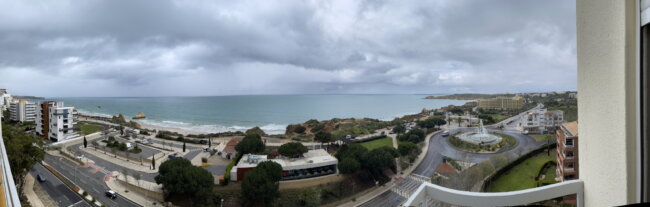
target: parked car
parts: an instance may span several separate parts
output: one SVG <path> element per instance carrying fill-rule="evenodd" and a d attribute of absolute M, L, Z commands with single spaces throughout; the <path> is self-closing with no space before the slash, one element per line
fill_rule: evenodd
<path fill-rule="evenodd" d="M 446 130 L 442 132 L 442 136 L 445 137 L 449 136 L 450 135 L 448 130 Z"/>
<path fill-rule="evenodd" d="M 105 194 L 108 198 L 113 199 L 117 198 L 117 193 L 111 190 L 107 191 L 106 190 Z"/>
<path fill-rule="evenodd" d="M 127 148 L 129 149 L 133 148 L 133 144 L 129 142 L 127 142 L 126 145 Z"/>
<path fill-rule="evenodd" d="M 204 147 L 203 151 L 206 152 L 210 151 L 210 148 L 208 147 Z"/>
<path fill-rule="evenodd" d="M 45 182 L 46 180 L 46 178 L 40 174 L 37 175 L 37 180 L 40 182 Z"/>
<path fill-rule="evenodd" d="M 200 140 L 199 143 L 202 144 L 206 144 L 209 142 L 205 140 Z"/>
<path fill-rule="evenodd" d="M 179 155 L 176 153 L 172 153 L 174 154 L 169 154 L 168 157 L 170 159 L 175 158 Z"/>

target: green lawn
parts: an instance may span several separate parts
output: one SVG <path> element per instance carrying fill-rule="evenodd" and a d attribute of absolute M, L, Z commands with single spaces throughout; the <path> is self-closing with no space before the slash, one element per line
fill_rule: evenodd
<path fill-rule="evenodd" d="M 393 147 L 392 140 L 390 137 L 386 137 L 386 138 L 379 139 L 367 142 L 361 143 L 360 143 L 361 145 L 369 150 L 385 146 Z"/>
<path fill-rule="evenodd" d="M 80 122 L 75 125 L 79 128 L 79 134 L 84 135 L 90 134 L 101 130 L 104 128 L 100 125 L 93 124 Z"/>
<path fill-rule="evenodd" d="M 553 149 L 548 157 L 546 151 L 530 158 L 519 164 L 503 174 L 492 183 L 491 183 L 487 189 L 488 192 L 503 192 L 527 189 L 537 187 L 536 175 L 546 162 L 556 160 L 556 154 Z M 553 180 L 555 177 L 554 168 L 551 168 L 544 173 L 548 176 L 543 180 Z"/>
<path fill-rule="evenodd" d="M 555 140 L 555 135 L 551 134 L 547 134 L 541 135 L 537 134 L 533 134 L 531 135 L 527 135 L 533 137 L 535 140 L 539 142 L 539 141 L 554 140 Z"/>
<path fill-rule="evenodd" d="M 508 118 L 508 116 L 493 114 L 489 115 L 494 119 L 495 123 L 497 123 L 504 120 Z"/>

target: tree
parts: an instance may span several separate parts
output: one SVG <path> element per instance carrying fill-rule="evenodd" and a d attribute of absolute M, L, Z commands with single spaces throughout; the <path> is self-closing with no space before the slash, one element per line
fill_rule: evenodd
<path fill-rule="evenodd" d="M 352 174 L 356 172 L 360 167 L 360 163 L 356 160 L 353 158 L 347 157 L 349 158 L 344 158 L 338 165 L 339 172 L 343 174 Z"/>
<path fill-rule="evenodd" d="M 135 173 L 132 175 L 135 180 L 136 180 L 138 188 L 139 187 L 140 187 L 139 183 L 140 184 L 141 175 L 140 174 L 136 172 L 137 173 Z"/>
<path fill-rule="evenodd" d="M 278 153 L 286 157 L 293 158 L 297 158 L 301 156 L 308 151 L 307 147 L 305 147 L 302 143 L 298 142 L 292 142 L 281 145 L 278 149 Z"/>
<path fill-rule="evenodd" d="M 88 145 L 86 138 L 86 136 L 84 136 L 83 142 L 84 148 L 87 148 L 87 143 Z"/>
<path fill-rule="evenodd" d="M 245 133 L 246 135 L 255 134 L 259 135 L 260 136 L 267 136 L 267 135 L 260 127 L 256 126 L 252 128 L 247 130 Z"/>
<path fill-rule="evenodd" d="M 397 134 L 401 134 L 406 132 L 406 128 L 401 124 L 399 124 L 393 128 L 393 132 Z"/>
<path fill-rule="evenodd" d="M 398 152 L 394 148 L 390 147 L 381 147 L 372 150 L 365 154 L 362 164 L 364 169 L 368 171 L 372 175 L 375 177 L 385 177 L 383 170 L 389 168 L 395 171 L 395 159 L 398 155 Z"/>
<path fill-rule="evenodd" d="M 154 179 L 157 184 L 163 184 L 163 190 L 169 195 L 173 194 L 188 197 L 193 201 L 200 203 L 205 202 L 212 193 L 214 179 L 211 173 L 200 167 L 192 165 L 190 161 L 179 157 L 180 158 L 173 158 L 163 162 L 159 168 L 159 174 Z"/>
<path fill-rule="evenodd" d="M 26 133 L 18 127 L 2 122 L 2 136 L 5 145 L 7 158 L 9 162 L 10 169 L 13 175 L 13 178 L 17 188 L 18 188 L 18 192 L 22 192 L 22 188 L 24 185 L 24 180 L 25 176 L 33 166 L 43 160 L 45 153 L 42 147 L 43 144 L 41 139 L 33 135 Z"/>
<path fill-rule="evenodd" d="M 331 133 L 321 131 L 315 134 L 315 138 L 314 139 L 319 142 L 324 143 L 328 143 L 333 141 Z"/>
<path fill-rule="evenodd" d="M 111 148 L 111 152 L 113 153 L 115 158 L 117 157 L 116 152 L 117 154 L 116 150 L 117 151 L 115 148 Z"/>
<path fill-rule="evenodd" d="M 251 135 L 246 135 L 236 146 L 235 148 L 239 154 L 259 153 L 264 152 L 265 146 L 261 138 L 262 137 L 257 134 L 249 134 Z"/>
<path fill-rule="evenodd" d="M 187 143 L 183 142 L 183 146 L 182 147 L 184 153 L 186 150 L 186 144 Z"/>
<path fill-rule="evenodd" d="M 346 144 L 342 146 L 341 147 L 337 153 L 336 156 L 338 160 L 343 160 L 346 158 L 350 158 L 354 159 L 358 161 L 362 160 L 363 156 L 368 152 L 368 149 L 364 147 L 359 144 Z"/>
<path fill-rule="evenodd" d="M 92 141 L 91 144 L 92 144 L 94 149 L 97 150 L 97 146 L 100 144 L 96 141 Z"/>
<path fill-rule="evenodd" d="M 403 156 L 406 156 L 412 153 L 412 152 L 416 152 L 418 149 L 417 145 L 413 143 L 409 142 L 400 142 L 398 148 L 399 154 Z"/>
<path fill-rule="evenodd" d="M 153 154 L 152 158 L 151 162 L 152 160 L 151 167 L 152 165 L 152 170 L 155 170 L 156 168 L 155 154 L 154 156 Z"/>
<path fill-rule="evenodd" d="M 125 167 L 124 169 L 123 167 L 122 172 L 122 173 L 124 177 L 125 182 L 128 184 L 128 172 Z M 126 193 L 128 190 L 125 190 Z"/>
<path fill-rule="evenodd" d="M 266 161 L 261 163 L 254 169 L 246 173 L 241 186 L 241 193 L 245 206 L 269 206 L 278 194 L 279 180 L 281 179 L 282 167 L 277 163 L 270 161 Z"/>
<path fill-rule="evenodd" d="M 127 151 L 125 151 L 126 161 L 129 162 L 130 153 L 127 149 Z"/>

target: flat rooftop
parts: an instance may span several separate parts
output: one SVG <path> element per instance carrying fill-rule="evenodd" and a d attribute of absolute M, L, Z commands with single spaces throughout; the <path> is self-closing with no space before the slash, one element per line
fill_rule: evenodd
<path fill-rule="evenodd" d="M 338 160 L 322 149 L 315 150 L 310 150 L 306 153 L 301 158 L 287 159 L 289 158 L 277 159 L 270 159 L 265 155 L 248 155 L 250 154 L 243 155 L 241 159 L 237 165 L 238 168 L 252 168 L 256 167 L 258 163 L 270 160 L 279 164 L 282 166 L 283 170 L 288 170 L 301 169 L 331 165 L 337 164 Z"/>

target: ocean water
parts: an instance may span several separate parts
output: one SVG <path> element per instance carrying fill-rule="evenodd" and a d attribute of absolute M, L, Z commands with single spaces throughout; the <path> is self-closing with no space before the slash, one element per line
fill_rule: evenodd
<path fill-rule="evenodd" d="M 53 98 L 64 102 L 66 106 L 74 106 L 80 113 L 92 115 L 107 116 L 122 114 L 128 119 L 140 112 L 144 112 L 148 118 L 137 120 L 147 124 L 168 127 L 175 127 L 188 130 L 203 132 L 217 132 L 243 130 L 258 126 L 268 133 L 273 134 L 282 134 L 288 124 L 301 123 L 310 119 L 325 120 L 333 118 L 372 118 L 384 120 L 390 120 L 403 115 L 417 113 L 424 108 L 431 109 L 438 108 L 449 105 L 463 105 L 466 101 L 456 100 L 424 99 L 425 95 L 258 95 L 254 96 L 225 96 L 203 97 L 174 97 L 116 98 Z"/>

